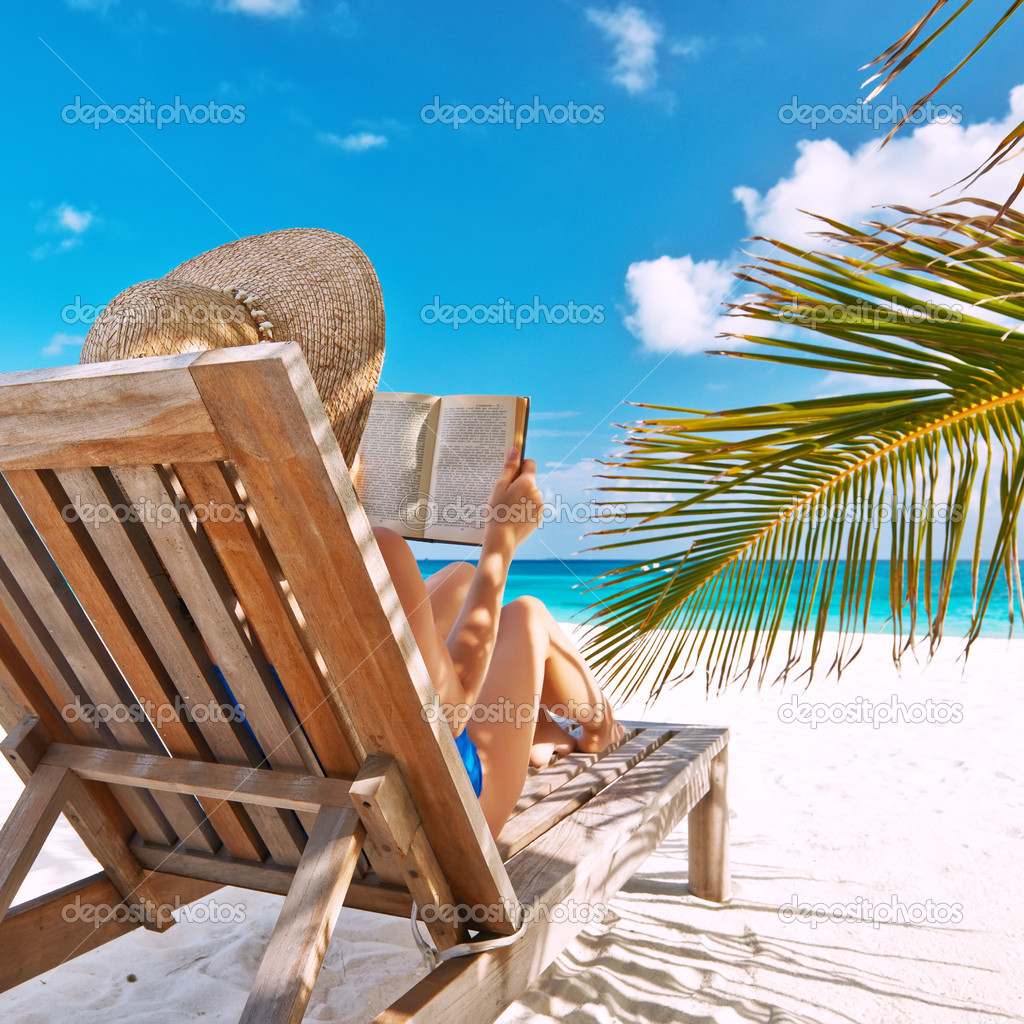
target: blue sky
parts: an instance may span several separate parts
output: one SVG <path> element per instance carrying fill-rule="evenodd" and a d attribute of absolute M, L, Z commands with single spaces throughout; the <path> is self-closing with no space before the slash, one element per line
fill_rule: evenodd
<path fill-rule="evenodd" d="M 958 121 L 911 129 L 880 152 L 885 127 L 850 122 L 812 127 L 779 112 L 797 104 L 851 104 L 864 95 L 858 69 L 906 29 L 926 3 L 717 1 L 714 5 L 570 0 L 488 4 L 312 0 L 41 0 L 9 10 L 0 371 L 76 362 L 90 307 L 234 237 L 294 226 L 323 227 L 352 237 L 379 272 L 387 313 L 387 354 L 381 388 L 435 393 L 526 393 L 533 400 L 528 454 L 538 461 L 547 495 L 569 505 L 583 501 L 594 469 L 590 461 L 612 452 L 615 424 L 637 417 L 624 400 L 714 408 L 810 396 L 827 391 L 821 376 L 703 355 L 718 346 L 719 302 L 728 295 L 743 239 L 756 231 L 793 240 L 804 236 L 802 207 L 861 221 L 882 201 L 928 205 L 929 194 L 961 177 L 991 149 L 1011 114 L 1011 91 L 1023 82 L 1020 28 L 1013 23 L 938 100 L 958 107 Z M 441 104 L 574 104 L 600 111 L 590 124 L 426 124 L 421 113 L 437 96 Z M 586 305 L 601 313 L 589 324 L 425 324 L 421 313 L 436 297 L 441 304 Z M 240 124 L 88 125 L 61 116 L 77 98 L 92 103 L 232 107 Z M 980 20 L 965 25 L 890 97 L 907 105 L 964 51 Z M 563 557 L 588 545 L 575 522 L 548 524 L 523 549 L 524 557 Z M 973 191 L 1002 198 L 1011 168 Z M 439 557 L 452 549 L 424 545 L 418 553 Z M 1015 111 L 1024 108 L 1024 88 L 1012 95 Z"/>

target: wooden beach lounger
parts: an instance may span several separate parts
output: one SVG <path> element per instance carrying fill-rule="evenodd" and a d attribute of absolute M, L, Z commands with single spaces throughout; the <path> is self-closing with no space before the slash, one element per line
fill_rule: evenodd
<path fill-rule="evenodd" d="M 575 754 L 529 776 L 520 804 L 497 841 L 492 840 L 449 730 L 435 714 L 432 688 L 298 345 L 276 344 L 0 375 L 0 721 L 8 732 L 2 751 L 27 785 L 0 836 L 0 990 L 6 990 L 138 926 L 160 930 L 174 923 L 168 911 L 229 884 L 286 895 L 284 905 L 242 1015 L 244 1022 L 300 1022 L 342 905 L 408 917 L 414 900 L 438 950 L 472 940 L 465 918 L 493 936 L 517 936 L 503 947 L 446 960 L 381 1015 L 378 1021 L 490 1022 L 527 989 L 588 920 L 587 907 L 611 898 L 683 816 L 689 814 L 689 885 L 696 896 L 727 899 L 726 729 L 630 723 L 625 741 L 603 756 Z M 12 902 L 50 828 L 63 812 L 104 871 L 11 910 Z"/>

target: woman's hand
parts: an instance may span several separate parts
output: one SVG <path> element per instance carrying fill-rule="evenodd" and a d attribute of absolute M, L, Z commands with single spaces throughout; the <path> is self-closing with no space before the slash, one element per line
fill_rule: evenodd
<path fill-rule="evenodd" d="M 536 483 L 536 465 L 534 460 L 525 459 L 520 467 L 518 450 L 513 449 L 508 452 L 501 474 L 492 491 L 488 503 L 488 512 L 484 530 L 484 545 L 496 544 L 501 547 L 508 547 L 510 556 L 540 524 L 543 508 L 543 497 Z"/>

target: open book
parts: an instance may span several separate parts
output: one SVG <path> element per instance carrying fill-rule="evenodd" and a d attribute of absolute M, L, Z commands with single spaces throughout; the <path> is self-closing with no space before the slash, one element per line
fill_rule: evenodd
<path fill-rule="evenodd" d="M 481 544 L 483 538 L 484 510 L 509 448 L 524 449 L 529 406 L 528 398 L 509 396 L 435 396 L 419 394 L 376 392 L 360 445 L 363 466 L 359 482 L 359 497 L 373 526 L 387 526 L 409 539 Z"/>

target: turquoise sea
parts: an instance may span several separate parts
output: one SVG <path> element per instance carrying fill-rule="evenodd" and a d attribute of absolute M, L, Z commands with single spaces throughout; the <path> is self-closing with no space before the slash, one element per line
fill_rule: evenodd
<path fill-rule="evenodd" d="M 528 594 L 543 600 L 558 620 L 581 623 L 589 616 L 583 609 L 594 601 L 596 594 L 589 584 L 602 573 L 631 563 L 625 561 L 595 560 L 521 560 L 513 562 L 506 590 L 505 601 Z M 944 634 L 949 639 L 967 636 L 971 617 L 971 564 L 966 562 L 957 562 Z M 1010 635 L 1009 603 L 1005 581 L 1001 579 L 996 585 L 983 625 L 981 636 L 1005 638 Z M 868 632 L 887 631 L 889 615 L 888 596 L 889 564 L 881 561 L 877 568 L 868 622 Z M 425 578 L 449 563 L 445 560 L 419 560 L 421 571 Z M 838 625 L 839 595 L 833 599 L 830 617 L 834 628 Z M 1013 637 L 1024 637 L 1024 633 L 1018 609 L 1013 631 Z M 979 587 L 984 578 L 988 564 L 982 561 L 979 577 Z M 924 615 L 923 599 L 919 597 L 919 624 Z M 655 561 L 651 571 L 663 571 Z"/>

